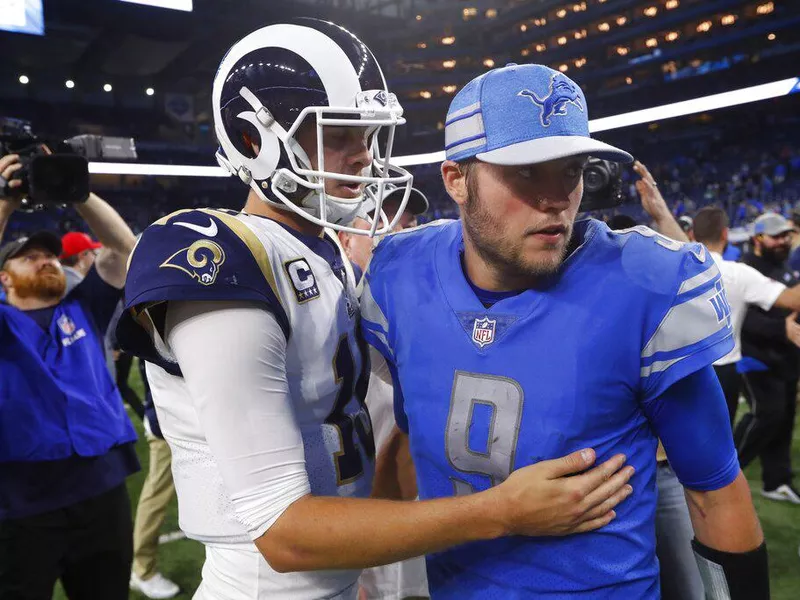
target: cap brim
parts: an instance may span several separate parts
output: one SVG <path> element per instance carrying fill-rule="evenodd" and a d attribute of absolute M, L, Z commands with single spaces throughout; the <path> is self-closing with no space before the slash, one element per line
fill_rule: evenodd
<path fill-rule="evenodd" d="M 414 215 L 421 215 L 428 211 L 429 207 L 429 203 L 426 197 L 420 190 L 412 187 L 410 192 L 409 199 L 404 210 Z M 391 199 L 393 201 L 401 202 L 404 188 L 397 188 L 384 196 L 384 203 Z"/>
<path fill-rule="evenodd" d="M 59 237 L 54 234 L 47 231 L 42 231 L 32 234 L 22 246 L 8 258 L 12 258 L 27 248 L 34 246 L 40 246 L 50 251 L 56 256 L 60 256 L 62 252 L 62 245 Z"/>
<path fill-rule="evenodd" d="M 789 226 L 781 227 L 778 229 L 771 232 L 763 232 L 767 235 L 773 237 L 778 236 L 784 234 L 788 232 L 795 231 L 795 227 L 788 225 Z"/>
<path fill-rule="evenodd" d="M 631 154 L 598 140 L 582 136 L 552 136 L 522 142 L 487 152 L 479 153 L 475 156 L 478 160 L 492 164 L 506 166 L 515 166 L 541 163 L 579 155 L 587 155 L 606 160 L 624 163 L 629 163 L 634 160 Z"/>

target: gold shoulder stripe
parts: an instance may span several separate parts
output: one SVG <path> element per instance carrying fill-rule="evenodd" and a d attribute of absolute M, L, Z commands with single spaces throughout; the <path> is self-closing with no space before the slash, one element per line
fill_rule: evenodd
<path fill-rule="evenodd" d="M 136 240 L 132 249 L 127 258 L 126 265 L 126 274 L 130 270 L 130 266 L 135 252 L 143 236 L 144 235 L 139 235 Z"/>
<path fill-rule="evenodd" d="M 155 221 L 152 225 L 158 225 L 162 226 L 167 224 L 171 219 L 177 216 L 189 212 L 193 212 L 191 211 L 195 209 L 181 209 L 163 217 Z"/>
<path fill-rule="evenodd" d="M 266 250 L 261 242 L 256 235 L 249 227 L 235 217 L 221 211 L 210 209 L 199 209 L 199 211 L 205 213 L 218 219 L 239 237 L 239 238 L 248 248 L 255 259 L 265 279 L 271 288 L 276 298 L 281 302 L 281 296 L 278 289 L 274 273 Z"/>

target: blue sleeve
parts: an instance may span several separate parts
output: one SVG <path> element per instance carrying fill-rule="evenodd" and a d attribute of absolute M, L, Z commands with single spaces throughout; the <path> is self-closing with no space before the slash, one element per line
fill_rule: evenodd
<path fill-rule="evenodd" d="M 644 405 L 644 410 L 654 429 L 664 446 L 669 462 L 682 484 L 687 488 L 700 491 L 709 491 L 722 488 L 732 483 L 741 470 L 733 440 L 725 397 L 713 367 L 707 366 L 674 383 L 657 397 Z"/>
<path fill-rule="evenodd" d="M 92 267 L 85 278 L 70 292 L 69 296 L 78 299 L 85 309 L 89 311 L 101 334 L 105 335 L 113 316 L 122 297 L 122 290 L 116 288 L 103 281 L 96 269 Z"/>
<path fill-rule="evenodd" d="M 386 315 L 390 313 L 387 290 L 385 283 L 386 278 L 382 275 L 381 259 L 376 252 L 363 279 L 363 287 L 360 299 L 361 321 L 361 330 L 365 340 L 383 356 L 387 363 L 393 380 L 394 410 L 396 423 L 401 430 L 408 434 L 408 423 L 404 408 L 403 396 L 390 334 L 390 322 Z"/>
<path fill-rule="evenodd" d="M 686 244 L 676 248 L 660 248 L 652 256 L 655 262 L 649 267 L 673 282 L 668 293 L 652 293 L 646 321 L 640 367 L 640 392 L 645 402 L 658 397 L 676 382 L 722 358 L 733 349 L 734 341 L 730 309 L 720 271 L 710 254 L 700 244 Z"/>
<path fill-rule="evenodd" d="M 127 308 L 174 300 L 250 300 L 264 303 L 275 315 L 285 334 L 289 336 L 289 320 L 280 300 L 272 266 L 262 243 L 250 229 L 233 215 L 220 211 L 202 209 L 174 213 L 158 221 L 146 229 L 131 256 L 125 290 L 125 303 Z"/>

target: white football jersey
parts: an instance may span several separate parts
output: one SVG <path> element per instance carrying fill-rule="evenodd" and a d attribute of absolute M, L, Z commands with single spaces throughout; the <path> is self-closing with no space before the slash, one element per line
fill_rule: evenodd
<path fill-rule="evenodd" d="M 287 336 L 286 373 L 295 421 L 302 436 L 306 468 L 312 494 L 324 496 L 368 497 L 371 490 L 374 461 L 371 421 L 362 401 L 367 388 L 363 353 L 357 336 L 358 312 L 354 286 L 345 273 L 341 251 L 327 239 L 303 238 L 271 219 L 240 213 L 204 209 L 174 213 L 149 227 L 132 255 L 125 304 L 142 307 L 154 325 L 154 347 L 158 352 L 159 366 L 148 363 L 147 372 L 162 431 L 172 450 L 173 472 L 179 503 L 180 526 L 190 537 L 221 548 L 238 543 L 252 544 L 250 535 L 235 513 L 231 499 L 192 404 L 188 386 L 176 369 L 177 365 L 157 320 L 159 300 L 259 300 L 267 303 Z M 270 570 L 273 589 L 282 589 L 281 598 L 332 597 L 356 580 L 359 572 L 341 571 L 281 575 Z M 309 595 L 315 586 L 327 590 L 327 595 Z M 320 256 L 332 248 L 335 258 Z"/>

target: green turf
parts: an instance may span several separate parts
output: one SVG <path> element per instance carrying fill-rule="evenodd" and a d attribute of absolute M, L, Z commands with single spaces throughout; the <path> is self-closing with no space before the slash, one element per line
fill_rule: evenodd
<path fill-rule="evenodd" d="M 763 499 L 758 492 L 761 488 L 761 465 L 753 464 L 745 472 L 750 483 L 755 505 L 762 523 L 769 549 L 772 600 L 796 600 L 800 594 L 800 558 L 797 553 L 800 542 L 800 508 Z M 201 544 L 188 540 L 181 540 L 160 546 L 159 568 L 162 573 L 180 585 L 183 592 L 175 598 L 189 600 L 199 583 L 204 554 Z M 132 419 L 140 435 L 137 449 L 142 466 L 142 471 L 128 479 L 128 487 L 134 512 L 148 464 L 147 445 L 143 438 L 141 423 L 134 415 Z M 163 532 L 172 532 L 178 529 L 177 504 L 174 500 L 170 505 Z M 800 469 L 800 425 L 795 428 L 793 450 L 793 464 Z M 132 368 L 131 386 L 141 395 L 142 390 L 137 368 Z M 59 583 L 55 591 L 54 600 L 66 600 Z M 146 598 L 132 591 L 129 598 L 139 600 Z"/>

